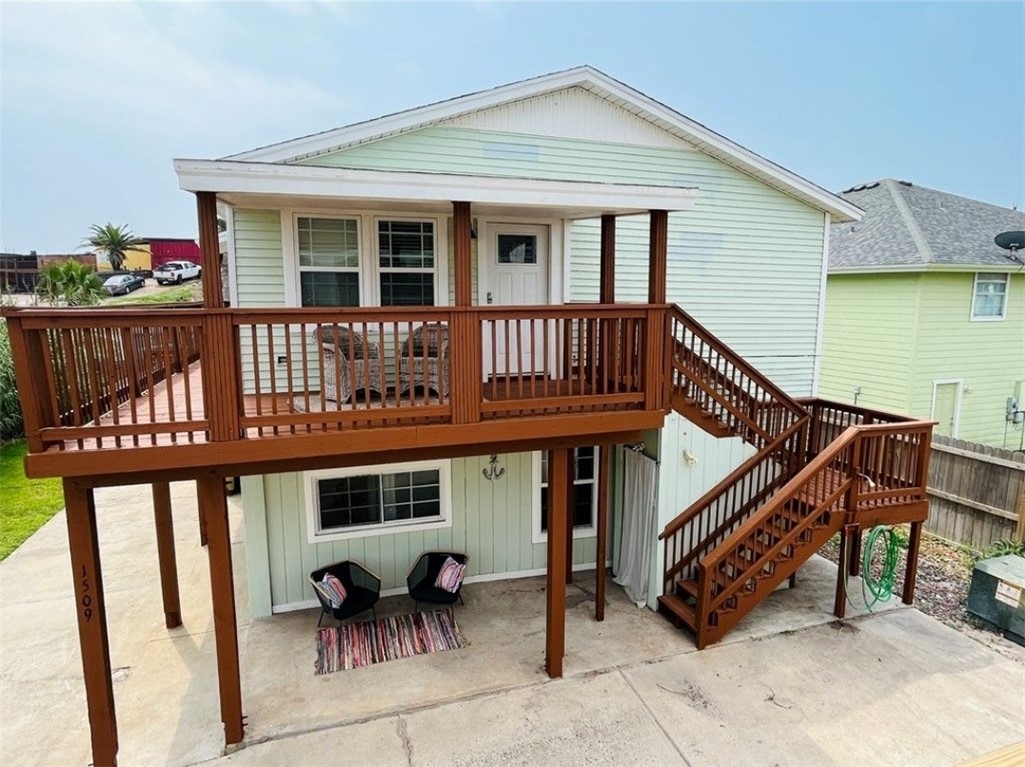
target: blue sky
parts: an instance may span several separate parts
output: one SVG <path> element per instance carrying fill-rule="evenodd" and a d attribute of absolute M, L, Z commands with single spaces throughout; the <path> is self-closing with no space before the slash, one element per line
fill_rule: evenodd
<path fill-rule="evenodd" d="M 1006 206 L 1025 207 L 1025 3 L 868 3 L 562 4 L 477 2 L 469 4 L 253 4 L 0 4 L 2 55 L 0 132 L 0 250 L 62 252 L 76 249 L 92 223 L 128 223 L 137 235 L 196 236 L 194 199 L 177 188 L 172 157 L 215 157 L 587 62 L 824 187 L 836 190 L 888 175 Z"/>

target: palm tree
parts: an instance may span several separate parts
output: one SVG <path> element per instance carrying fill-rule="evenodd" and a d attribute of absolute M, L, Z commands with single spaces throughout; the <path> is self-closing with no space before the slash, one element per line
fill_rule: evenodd
<path fill-rule="evenodd" d="M 97 304 L 103 295 L 102 283 L 91 266 L 70 260 L 49 264 L 40 270 L 40 278 L 37 288 L 37 294 L 45 301 L 53 305 L 81 306 Z"/>
<path fill-rule="evenodd" d="M 84 243 L 99 251 L 107 254 L 113 271 L 120 271 L 123 267 L 127 252 L 141 244 L 141 240 L 133 235 L 128 229 L 127 224 L 120 226 L 116 226 L 108 222 L 105 226 L 93 225 L 90 230 L 91 235 Z"/>

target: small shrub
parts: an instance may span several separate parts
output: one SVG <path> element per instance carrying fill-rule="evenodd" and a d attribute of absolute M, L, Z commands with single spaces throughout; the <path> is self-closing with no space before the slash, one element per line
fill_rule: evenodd
<path fill-rule="evenodd" d="M 5 320 L 0 319 L 0 440 L 4 441 L 13 439 L 23 436 L 23 417 L 15 379 L 13 362 L 8 328 Z"/>
<path fill-rule="evenodd" d="M 90 266 L 71 260 L 47 265 L 41 271 L 36 293 L 45 301 L 53 305 L 80 306 L 97 304 L 104 295 L 102 282 Z"/>
<path fill-rule="evenodd" d="M 1005 539 L 999 539 L 986 548 L 981 555 L 980 559 L 987 559 L 1011 554 L 1014 555 L 1025 557 L 1025 541 L 1016 541 Z"/>

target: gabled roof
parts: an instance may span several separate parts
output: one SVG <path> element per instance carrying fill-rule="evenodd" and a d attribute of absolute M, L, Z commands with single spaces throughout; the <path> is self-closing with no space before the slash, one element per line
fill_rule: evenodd
<path fill-rule="evenodd" d="M 339 128 L 221 158 L 222 160 L 270 163 L 285 163 L 314 155 L 341 150 L 359 144 L 420 129 L 476 111 L 573 87 L 580 87 L 686 141 L 712 156 L 815 208 L 828 212 L 834 221 L 859 220 L 861 211 L 853 204 L 747 149 L 659 102 L 589 66 L 582 66 L 462 96 Z"/>
<path fill-rule="evenodd" d="M 1002 269 L 1020 268 L 1020 264 L 1008 258 L 1008 252 L 994 244 L 994 236 L 1006 230 L 1025 230 L 1025 213 L 893 179 L 885 179 L 847 189 L 841 196 L 865 210 L 864 218 L 858 223 L 833 224 L 830 234 L 829 272 L 915 271 L 927 269 L 989 268 Z"/>

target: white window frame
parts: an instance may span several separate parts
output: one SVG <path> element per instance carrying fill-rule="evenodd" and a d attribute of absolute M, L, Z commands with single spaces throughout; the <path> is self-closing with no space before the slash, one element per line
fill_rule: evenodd
<path fill-rule="evenodd" d="M 1010 287 L 1010 275 L 1005 272 L 976 272 L 974 276 L 972 292 L 971 311 L 970 320 L 973 322 L 985 322 L 1002 321 L 1006 318 Z M 1000 314 L 993 316 L 976 316 L 976 300 L 978 296 L 978 286 L 980 278 L 984 275 L 990 275 L 987 278 L 988 283 L 993 281 L 992 276 L 1002 276 L 1004 286 L 1003 301 Z"/>
<path fill-rule="evenodd" d="M 373 295 L 374 305 L 381 306 L 381 273 L 425 273 L 429 271 L 434 275 L 434 306 L 444 306 L 448 301 L 447 280 L 442 276 L 448 273 L 448 257 L 447 242 L 442 230 L 447 228 L 447 219 L 428 216 L 411 216 L 380 214 L 375 214 L 370 217 L 372 221 L 369 234 L 372 244 L 370 249 L 372 264 L 370 270 L 373 275 L 374 290 Z M 431 223 L 433 227 L 434 257 L 434 265 L 432 270 L 397 267 L 382 268 L 380 264 L 380 252 L 379 225 L 381 221 L 394 222 Z M 445 251 L 441 250 L 441 245 L 445 245 Z M 417 307 L 404 307 L 412 310 Z"/>
<path fill-rule="evenodd" d="M 319 470 L 303 473 L 308 542 L 312 544 L 368 537 L 448 528 L 452 526 L 451 462 L 447 460 L 427 461 Z M 440 517 L 416 520 L 400 520 L 356 527 L 320 530 L 318 483 L 320 480 L 355 476 L 378 475 L 425 470 L 437 470 L 439 477 Z"/>
<path fill-rule="evenodd" d="M 301 308 L 301 284 L 298 250 L 298 218 L 356 219 L 358 230 L 360 307 L 380 307 L 380 268 L 377 226 L 378 220 L 431 222 L 434 226 L 435 266 L 435 307 L 449 306 L 449 279 L 448 216 L 437 214 L 412 215 L 384 210 L 322 208 L 299 208 L 286 208 L 281 210 L 282 250 L 284 261 L 284 297 L 286 306 Z M 315 268 L 302 266 L 303 270 Z M 321 266 L 324 271 L 334 271 Z"/>
<path fill-rule="evenodd" d="M 364 223 L 361 216 L 352 214 L 300 213 L 292 213 L 292 241 L 296 274 L 295 279 L 295 302 L 297 307 L 303 307 L 302 300 L 301 273 L 306 272 L 322 272 L 333 273 L 340 272 L 356 274 L 361 306 L 366 305 L 366 281 L 364 277 L 365 248 L 363 242 L 363 235 Z M 302 266 L 299 255 L 299 231 L 298 222 L 300 218 L 351 221 L 355 221 L 356 227 L 357 260 L 356 267 L 324 267 Z M 305 307 L 309 308 L 331 308 L 329 307 Z"/>
<path fill-rule="evenodd" d="M 532 524 L 531 528 L 532 536 L 532 543 L 537 544 L 547 543 L 549 533 L 541 528 L 541 501 L 542 493 L 547 492 L 547 486 L 542 485 L 542 454 L 539 450 L 532 453 Z M 573 539 L 597 537 L 596 521 L 597 517 L 598 483 L 598 459 L 600 451 L 595 445 L 594 476 L 592 480 L 574 480 L 574 485 L 583 484 L 593 484 L 591 526 L 573 526 Z"/>

